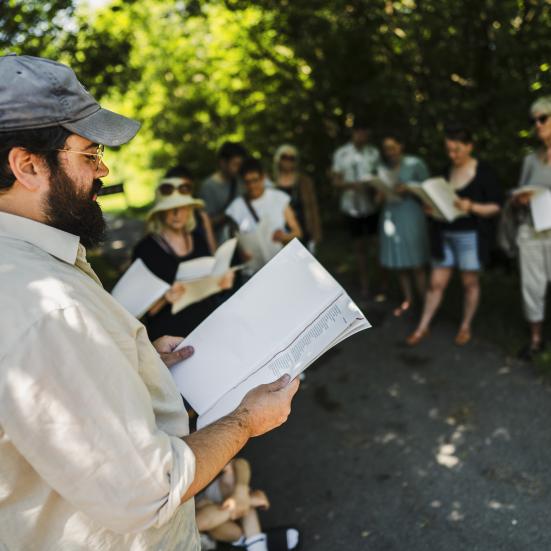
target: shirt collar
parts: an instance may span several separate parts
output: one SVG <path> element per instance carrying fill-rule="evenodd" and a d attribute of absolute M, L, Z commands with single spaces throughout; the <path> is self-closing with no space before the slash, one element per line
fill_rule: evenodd
<path fill-rule="evenodd" d="M 24 241 L 38 247 L 51 255 L 67 263 L 75 265 L 79 248 L 83 248 L 79 243 L 79 237 L 69 233 L 31 219 L 7 213 L 0 212 L 0 235 L 3 235 Z"/>

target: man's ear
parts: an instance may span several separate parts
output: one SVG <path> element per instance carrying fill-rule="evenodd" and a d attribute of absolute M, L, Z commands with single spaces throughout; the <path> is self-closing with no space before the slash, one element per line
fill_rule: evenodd
<path fill-rule="evenodd" d="M 9 164 L 17 182 L 29 191 L 38 191 L 49 182 L 49 170 L 45 161 L 39 156 L 30 152 L 23 148 L 19 147 L 15 147 L 10 150 L 8 157 Z"/>

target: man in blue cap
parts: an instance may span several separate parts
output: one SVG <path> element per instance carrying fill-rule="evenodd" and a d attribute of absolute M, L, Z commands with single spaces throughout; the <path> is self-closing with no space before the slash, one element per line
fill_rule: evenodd
<path fill-rule="evenodd" d="M 285 422 L 298 384 L 285 378 L 251 391 L 233 413 L 191 436 L 183 403 L 166 367 L 186 357 L 193 350 L 173 351 L 181 339 L 164 337 L 151 346 L 144 327 L 107 294 L 86 259 L 85 248 L 99 243 L 105 224 L 96 198 L 103 178 L 109 173 L 103 161 L 103 145 L 118 146 L 130 140 L 140 127 L 137 122 L 102 108 L 78 81 L 71 68 L 46 59 L 12 55 L 0 57 L 0 333 L 0 547 L 15 551 L 50 550 L 184 551 L 199 549 L 192 499 L 250 439 Z"/>

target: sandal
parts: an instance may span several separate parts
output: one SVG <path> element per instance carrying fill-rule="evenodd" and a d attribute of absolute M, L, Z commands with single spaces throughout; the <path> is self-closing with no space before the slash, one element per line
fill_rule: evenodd
<path fill-rule="evenodd" d="M 412 347 L 417 345 L 430 334 L 429 329 L 422 331 L 416 331 L 408 336 L 406 339 L 406 343 L 407 345 Z"/>
<path fill-rule="evenodd" d="M 408 311 L 411 307 L 411 301 L 405 300 L 398 307 L 394 309 L 393 314 L 396 317 L 400 317 Z"/>
<path fill-rule="evenodd" d="M 456 336 L 454 341 L 457 346 L 463 346 L 467 344 L 472 338 L 471 332 L 470 329 L 460 329 L 460 330 Z"/>

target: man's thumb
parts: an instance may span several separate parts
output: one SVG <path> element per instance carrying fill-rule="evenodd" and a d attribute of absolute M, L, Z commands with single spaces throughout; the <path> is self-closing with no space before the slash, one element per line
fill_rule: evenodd
<path fill-rule="evenodd" d="M 276 392 L 286 387 L 289 383 L 291 379 L 290 375 L 288 374 L 284 374 L 284 375 L 272 383 L 268 384 L 267 386 L 269 391 L 272 392 Z"/>

